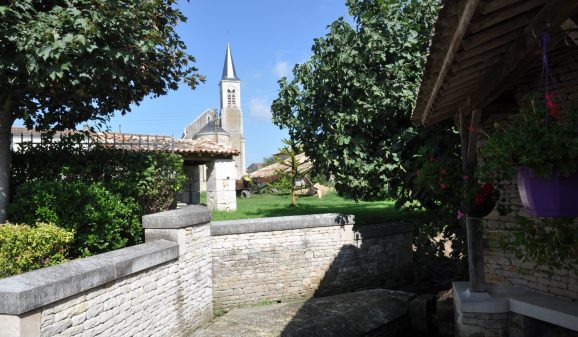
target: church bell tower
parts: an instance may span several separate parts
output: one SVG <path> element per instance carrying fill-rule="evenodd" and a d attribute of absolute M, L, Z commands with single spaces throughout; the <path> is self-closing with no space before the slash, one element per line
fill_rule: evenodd
<path fill-rule="evenodd" d="M 235 162 L 237 169 L 237 178 L 240 179 L 245 173 L 245 160 L 244 156 L 245 148 L 245 144 L 243 132 L 243 122 L 241 106 L 241 82 L 236 73 L 232 56 L 229 44 L 227 44 L 225 59 L 222 76 L 220 83 L 221 113 L 221 127 L 230 134 L 230 138 L 231 146 L 239 150 L 240 152 L 239 156 L 235 157 Z"/>

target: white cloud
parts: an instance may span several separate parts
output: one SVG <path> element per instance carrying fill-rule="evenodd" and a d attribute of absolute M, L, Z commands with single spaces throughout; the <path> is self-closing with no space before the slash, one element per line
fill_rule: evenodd
<path fill-rule="evenodd" d="M 276 63 L 273 69 L 273 73 L 278 77 L 280 78 L 288 75 L 290 71 L 288 62 L 284 61 L 280 61 Z"/>
<path fill-rule="evenodd" d="M 271 118 L 271 112 L 270 108 L 271 104 L 268 100 L 262 97 L 257 97 L 255 98 L 251 98 L 249 102 L 249 108 L 250 116 L 254 117 L 263 118 Z"/>

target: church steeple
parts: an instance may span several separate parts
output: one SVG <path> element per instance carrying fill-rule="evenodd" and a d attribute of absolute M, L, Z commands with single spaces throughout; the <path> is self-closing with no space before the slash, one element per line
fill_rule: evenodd
<path fill-rule="evenodd" d="M 231 52 L 229 43 L 228 45 L 227 43 L 227 47 L 225 59 L 222 76 L 222 80 L 236 80 L 238 81 L 241 80 L 237 77 Z"/>

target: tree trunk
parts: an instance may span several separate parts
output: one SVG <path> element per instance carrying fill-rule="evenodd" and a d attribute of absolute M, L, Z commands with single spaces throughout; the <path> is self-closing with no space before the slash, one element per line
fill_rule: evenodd
<path fill-rule="evenodd" d="M 0 109 L 0 223 L 5 223 L 7 214 L 6 215 L 9 196 L 10 173 L 11 159 L 11 128 L 14 121 L 8 109 L 6 109 L 9 105 L 9 101 L 6 101 Z"/>

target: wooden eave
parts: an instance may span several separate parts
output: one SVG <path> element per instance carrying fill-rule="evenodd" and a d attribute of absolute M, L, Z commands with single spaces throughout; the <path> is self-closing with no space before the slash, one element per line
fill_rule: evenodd
<path fill-rule="evenodd" d="M 525 81 L 539 80 L 539 69 L 529 74 L 528 69 L 534 69 L 540 65 L 540 46 L 535 34 L 541 32 L 548 23 L 553 39 L 551 54 L 576 53 L 576 49 L 564 50 L 565 45 L 556 39 L 563 26 L 572 25 L 578 12 L 578 0 L 442 0 L 442 8 L 435 26 L 432 41 L 412 119 L 415 123 L 432 124 L 453 116 L 467 103 L 472 110 L 485 108 L 504 92 Z"/>

